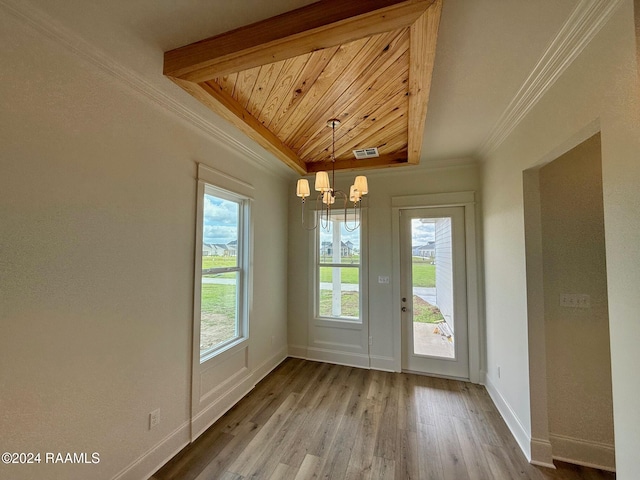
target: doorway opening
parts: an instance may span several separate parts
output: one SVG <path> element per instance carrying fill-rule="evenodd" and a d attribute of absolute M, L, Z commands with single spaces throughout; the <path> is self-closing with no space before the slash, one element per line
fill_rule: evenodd
<path fill-rule="evenodd" d="M 532 461 L 549 465 L 555 459 L 607 470 L 615 470 L 612 397 L 603 201 L 602 192 L 601 140 L 597 133 L 549 163 L 524 172 L 525 235 L 526 245 L 530 382 L 531 386 Z"/>

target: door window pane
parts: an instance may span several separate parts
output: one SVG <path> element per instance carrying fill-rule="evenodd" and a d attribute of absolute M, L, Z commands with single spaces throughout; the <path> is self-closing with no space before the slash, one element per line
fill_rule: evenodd
<path fill-rule="evenodd" d="M 453 285 L 451 217 L 423 218 L 412 219 L 411 225 L 412 249 L 412 290 L 414 354 L 451 358 L 455 358 L 455 344 L 453 306 Z"/>

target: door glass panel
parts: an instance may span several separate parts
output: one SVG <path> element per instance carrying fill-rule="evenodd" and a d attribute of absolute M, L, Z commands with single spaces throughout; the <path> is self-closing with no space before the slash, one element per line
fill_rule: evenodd
<path fill-rule="evenodd" d="M 412 290 L 413 334 L 413 354 L 455 359 L 455 346 L 453 300 L 452 233 L 450 216 L 440 218 L 414 218 L 411 222 Z"/>

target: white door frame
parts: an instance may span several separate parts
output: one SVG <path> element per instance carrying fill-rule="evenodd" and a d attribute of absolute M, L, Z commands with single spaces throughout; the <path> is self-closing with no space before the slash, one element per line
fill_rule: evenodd
<path fill-rule="evenodd" d="M 452 193 L 430 194 L 392 197 L 392 233 L 393 311 L 392 318 L 393 322 L 394 366 L 395 371 L 401 372 L 402 334 L 401 301 L 400 210 L 435 207 L 450 207 L 457 206 L 464 207 L 465 217 L 465 234 L 466 256 L 468 332 L 469 362 L 469 378 L 472 383 L 480 383 L 484 380 L 481 375 L 482 362 L 481 357 L 481 346 L 482 338 L 480 324 L 481 320 L 480 313 L 479 277 L 476 228 L 475 197 L 475 192 L 456 192 Z"/>

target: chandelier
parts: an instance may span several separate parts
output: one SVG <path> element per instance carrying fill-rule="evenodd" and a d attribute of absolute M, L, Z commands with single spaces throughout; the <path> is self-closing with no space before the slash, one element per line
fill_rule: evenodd
<path fill-rule="evenodd" d="M 335 212 L 336 198 L 338 201 L 338 205 L 343 204 L 338 213 L 344 212 L 344 226 L 347 231 L 355 231 L 360 225 L 360 218 L 362 197 L 368 193 L 368 185 L 366 176 L 356 176 L 354 183 L 350 188 L 349 197 L 344 191 L 332 189 L 331 184 L 335 185 L 335 130 L 340 124 L 339 119 L 330 119 L 326 125 L 332 129 L 332 178 L 330 184 L 328 172 L 324 171 L 317 172 L 315 179 L 315 191 L 319 192 L 316 199 L 316 208 L 320 220 L 311 226 L 305 225 L 305 199 L 310 196 L 310 189 L 308 180 L 304 178 L 298 180 L 296 191 L 297 196 L 302 198 L 301 209 L 302 213 L 301 218 L 302 225 L 308 230 L 315 230 L 320 222 L 322 229 L 329 231 L 332 215 L 332 208 Z M 352 202 L 353 206 L 349 209 L 348 202 Z"/>

